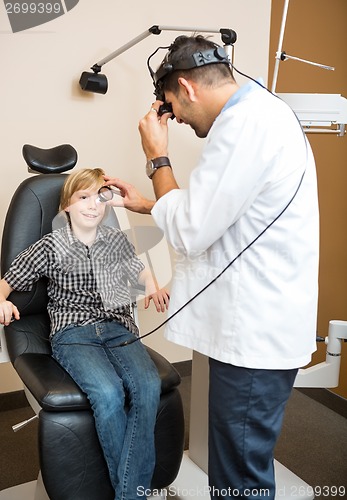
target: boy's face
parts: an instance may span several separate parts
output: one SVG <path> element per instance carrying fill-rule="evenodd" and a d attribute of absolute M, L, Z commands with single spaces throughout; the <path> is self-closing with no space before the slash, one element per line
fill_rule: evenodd
<path fill-rule="evenodd" d="M 72 226 L 76 226 L 82 229 L 93 229 L 100 223 L 105 213 L 106 203 L 101 203 L 98 199 L 98 194 L 97 189 L 94 188 L 90 189 L 86 189 L 74 192 L 71 197 L 69 206 L 64 210 L 69 213 Z"/>

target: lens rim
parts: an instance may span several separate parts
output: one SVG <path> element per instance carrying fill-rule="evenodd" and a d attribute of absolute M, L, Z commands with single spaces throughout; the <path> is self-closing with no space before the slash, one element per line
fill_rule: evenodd
<path fill-rule="evenodd" d="M 104 185 L 106 186 L 101 186 L 98 191 L 98 200 L 103 203 L 105 203 L 112 200 L 114 194 L 113 191 L 110 186 L 108 186 Z M 106 192 L 108 194 L 105 196 Z"/>

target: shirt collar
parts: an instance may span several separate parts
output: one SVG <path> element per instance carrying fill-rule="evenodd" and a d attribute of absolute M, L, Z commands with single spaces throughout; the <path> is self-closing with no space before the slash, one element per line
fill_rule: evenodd
<path fill-rule="evenodd" d="M 66 239 L 69 246 L 78 246 L 82 244 L 83 245 L 81 241 L 77 239 L 72 230 L 70 226 L 70 224 L 66 224 L 66 226 L 61 230 L 63 235 Z M 98 241 L 106 242 L 106 236 L 107 230 L 103 225 L 99 225 L 97 228 L 97 232 L 95 242 L 100 242 Z"/>
<path fill-rule="evenodd" d="M 241 87 L 231 96 L 224 106 L 221 111 L 221 113 L 240 102 L 243 98 L 252 92 L 257 89 L 259 89 L 259 84 L 263 86 L 263 80 L 260 78 L 255 81 L 252 81 L 252 80 Z"/>

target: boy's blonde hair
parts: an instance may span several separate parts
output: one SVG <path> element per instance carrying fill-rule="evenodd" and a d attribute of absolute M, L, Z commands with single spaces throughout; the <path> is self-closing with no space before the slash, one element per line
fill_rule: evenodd
<path fill-rule="evenodd" d="M 69 206 L 72 195 L 77 191 L 84 190 L 88 190 L 94 188 L 97 190 L 105 183 L 103 176 L 106 174 L 101 168 L 89 169 L 91 168 L 85 168 L 68 175 L 64 183 L 61 193 L 59 211 L 65 210 Z"/>

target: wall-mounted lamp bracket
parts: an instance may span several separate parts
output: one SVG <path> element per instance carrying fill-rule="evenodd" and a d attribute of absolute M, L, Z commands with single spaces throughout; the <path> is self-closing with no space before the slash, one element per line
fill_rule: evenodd
<path fill-rule="evenodd" d="M 97 74 L 101 72 L 101 65 L 100 67 L 97 63 L 95 64 L 90 68 L 94 71 L 93 72 Z"/>
<path fill-rule="evenodd" d="M 237 39 L 236 32 L 229 28 L 214 29 L 194 27 L 168 26 L 153 25 L 148 29 L 119 48 L 95 64 L 91 68 L 92 72 L 82 72 L 79 83 L 82 90 L 96 93 L 105 94 L 108 88 L 108 84 L 106 76 L 100 73 L 102 66 L 143 40 L 152 34 L 159 35 L 163 31 L 193 32 L 220 33 L 222 41 L 226 47 L 231 48 Z"/>

